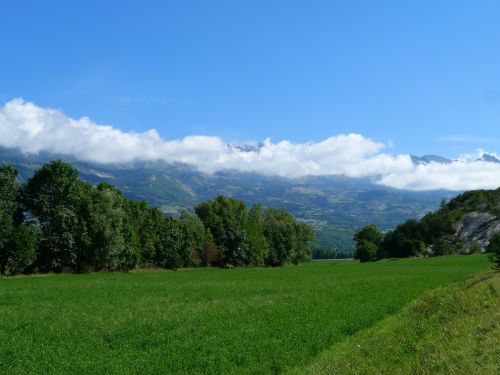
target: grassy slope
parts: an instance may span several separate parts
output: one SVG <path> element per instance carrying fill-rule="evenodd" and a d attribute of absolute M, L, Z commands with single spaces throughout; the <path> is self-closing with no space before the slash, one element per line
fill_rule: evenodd
<path fill-rule="evenodd" d="M 397 314 L 349 338 L 341 344 L 322 354 L 316 362 L 305 370 L 297 370 L 296 373 L 317 374 L 500 374 L 500 273 L 487 273 L 466 281 L 443 287 L 427 293 Z"/>
<path fill-rule="evenodd" d="M 481 255 L 423 259 L 412 259 L 364 264 L 352 262 L 315 262 L 299 266 L 274 269 L 206 269 L 171 272 L 125 273 L 19 277 L 0 280 L 0 374 L 87 374 L 236 373 L 273 373 L 308 364 L 321 352 L 333 345 L 391 315 L 425 291 L 446 283 L 464 279 L 489 267 L 486 257 Z"/>

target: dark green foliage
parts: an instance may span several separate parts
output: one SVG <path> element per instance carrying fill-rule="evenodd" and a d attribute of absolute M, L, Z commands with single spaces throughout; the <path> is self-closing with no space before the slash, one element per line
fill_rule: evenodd
<path fill-rule="evenodd" d="M 287 262 L 297 263 L 310 259 L 310 244 L 313 239 L 313 232 L 310 227 L 297 221 L 285 210 L 269 210 L 265 213 L 260 205 L 255 205 L 248 211 L 244 202 L 222 196 L 199 205 L 196 209 L 198 216 L 183 211 L 178 219 L 165 217 L 159 209 L 148 207 L 146 203 L 127 199 L 116 187 L 104 181 L 95 186 L 79 179 L 77 170 L 70 165 L 61 161 L 55 161 L 44 165 L 22 187 L 17 180 L 18 171 L 8 166 L 0 167 L 0 272 L 11 274 L 34 271 L 66 271 L 83 272 L 105 270 L 128 270 L 138 267 L 156 266 L 175 269 L 190 266 L 236 266 L 281 265 Z"/>
<path fill-rule="evenodd" d="M 494 235 L 490 241 L 490 242 L 486 250 L 487 252 L 491 254 L 489 258 L 491 262 L 492 262 L 495 269 L 500 271 L 500 232 Z"/>
<path fill-rule="evenodd" d="M 419 255 L 424 251 L 425 245 L 419 227 L 419 223 L 415 220 L 409 220 L 406 222 L 399 225 L 394 231 L 387 233 L 383 241 L 382 246 L 384 253 L 388 254 L 389 257 L 394 258 L 398 258 L 409 257 Z"/>
<path fill-rule="evenodd" d="M 384 238 L 377 254 L 377 258 L 392 257 L 396 258 L 426 255 L 446 255 L 464 252 L 463 245 L 459 239 L 453 238 L 457 221 L 469 212 L 486 212 L 500 217 L 500 188 L 495 190 L 481 190 L 465 192 L 448 202 L 442 201 L 438 211 L 426 214 L 420 221 L 409 220 L 397 226 L 395 230 L 388 232 Z M 480 244 L 472 243 L 471 253 L 481 251 Z"/>
<path fill-rule="evenodd" d="M 294 245 L 294 236 L 293 217 L 285 210 L 276 210 L 271 208 L 271 209 L 266 210 L 264 224 L 264 233 L 270 245 L 270 251 L 265 264 L 272 266 L 280 266 L 291 260 L 291 250 Z"/>
<path fill-rule="evenodd" d="M 490 212 L 500 217 L 500 188 L 493 190 L 477 190 L 465 192 L 451 200 L 447 205 L 450 210 L 454 212 L 455 216 L 459 217 L 465 213 L 474 211 L 483 212 Z"/>
<path fill-rule="evenodd" d="M 243 227 L 247 219 L 247 212 L 245 203 L 228 197 L 219 196 L 214 200 L 206 201 L 197 206 L 195 210 L 197 214 L 203 223 L 211 232 L 219 251 L 219 260 L 221 266 L 230 266 L 245 265 L 249 263 L 248 256 L 249 245 L 246 232 Z"/>
<path fill-rule="evenodd" d="M 82 199 L 86 184 L 78 179 L 78 171 L 70 165 L 59 161 L 55 161 L 45 165 L 29 180 L 24 189 L 23 202 L 25 206 L 39 221 L 41 226 L 40 251 L 37 261 L 39 269 L 43 271 L 60 271 L 67 269 L 78 270 L 78 251 L 88 246 L 88 236 L 83 218 L 80 212 L 84 205 Z"/>
<path fill-rule="evenodd" d="M 260 204 L 254 204 L 249 211 L 247 219 L 244 224 L 244 228 L 247 233 L 247 238 L 249 246 L 248 265 L 263 265 L 268 257 L 270 250 L 270 246 L 268 241 L 264 234 L 264 210 Z"/>
<path fill-rule="evenodd" d="M 366 262 L 375 261 L 377 258 L 378 247 L 374 243 L 367 241 L 362 241 L 358 243 L 355 258 L 360 260 L 360 262 Z"/>
<path fill-rule="evenodd" d="M 162 221 L 159 228 L 158 243 L 156 253 L 156 264 L 161 267 L 174 269 L 182 267 L 188 263 L 189 259 L 188 255 L 183 247 L 182 229 L 178 221 L 169 217 L 168 219 Z"/>
<path fill-rule="evenodd" d="M 370 242 L 378 246 L 379 245 L 381 244 L 383 237 L 382 233 L 377 229 L 376 225 L 372 224 L 371 224 L 362 228 L 355 233 L 354 239 L 357 243 L 362 242 Z"/>
<path fill-rule="evenodd" d="M 269 208 L 264 211 L 260 205 L 255 205 L 248 211 L 244 202 L 222 196 L 220 196 L 213 200 L 204 202 L 196 207 L 196 212 L 213 237 L 213 241 L 219 251 L 217 259 L 220 266 L 255 265 L 280 266 L 289 262 L 296 264 L 311 259 L 311 244 L 314 238 L 314 232 L 308 225 L 299 222 L 286 210 Z"/>
<path fill-rule="evenodd" d="M 6 272 L 7 265 L 10 255 L 10 242 L 11 242 L 14 230 L 14 217 L 17 207 L 16 201 L 19 193 L 19 185 L 16 179 L 18 171 L 9 166 L 2 166 L 0 169 L 0 273 L 3 274 Z"/>
<path fill-rule="evenodd" d="M 419 223 L 418 231 L 425 243 L 430 244 L 439 239 L 443 238 L 447 238 L 453 234 L 455 229 L 456 215 L 449 209 L 448 205 L 442 205 L 438 212 L 426 214 Z"/>
<path fill-rule="evenodd" d="M 450 241 L 443 237 L 439 238 L 440 237 L 433 239 L 432 243 L 431 243 L 433 255 L 438 256 L 445 255 L 449 255 L 454 254 L 455 250 L 454 246 L 450 243 Z"/>
<path fill-rule="evenodd" d="M 293 264 L 299 264 L 299 263 L 311 260 L 312 246 L 315 236 L 314 230 L 308 225 L 304 223 L 296 221 L 290 213 L 291 218 L 294 220 L 293 225 L 293 245 L 291 255 L 291 260 Z"/>
<path fill-rule="evenodd" d="M 337 253 L 335 249 L 330 248 L 326 247 L 322 247 L 315 246 L 312 250 L 312 258 L 315 259 L 334 259 L 337 257 Z"/>
<path fill-rule="evenodd" d="M 135 246 L 137 241 L 129 238 L 126 242 L 125 235 L 129 234 L 129 229 L 125 222 L 123 195 L 110 184 L 100 183 L 92 193 L 93 203 L 89 225 L 89 230 L 91 238 L 90 253 L 82 256 L 81 264 L 87 261 L 97 270 L 105 269 L 110 270 L 125 268 L 125 250 L 131 246 Z"/>
<path fill-rule="evenodd" d="M 180 224 L 182 232 L 184 245 L 184 249 L 185 254 L 188 258 L 188 265 L 193 266 L 200 266 L 202 261 L 201 258 L 204 251 L 204 246 L 206 238 L 206 233 L 204 225 L 198 216 L 192 214 L 187 211 L 182 211 L 180 217 Z"/>
<path fill-rule="evenodd" d="M 24 272 L 31 266 L 36 259 L 37 240 L 38 228 L 31 223 L 23 223 L 22 212 L 19 203 L 21 186 L 17 180 L 18 171 L 9 166 L 2 166 L 0 169 L 0 274 L 10 273 L 11 275 Z"/>
<path fill-rule="evenodd" d="M 356 252 L 354 257 L 362 262 L 374 261 L 378 259 L 383 257 L 383 246 L 382 248 L 383 235 L 373 223 L 362 228 L 355 233 L 354 239 L 356 243 Z"/>
<path fill-rule="evenodd" d="M 9 243 L 9 256 L 7 260 L 7 269 L 9 270 L 9 274 L 13 275 L 26 272 L 36 260 L 36 253 L 39 233 L 37 227 L 32 225 L 20 224 L 14 230 Z"/>
<path fill-rule="evenodd" d="M 205 236 L 201 252 L 199 255 L 201 263 L 201 265 L 206 267 L 208 266 L 212 266 L 216 265 L 220 263 L 219 259 L 219 255 L 217 247 L 214 242 L 213 237 L 209 229 L 206 229 Z"/>

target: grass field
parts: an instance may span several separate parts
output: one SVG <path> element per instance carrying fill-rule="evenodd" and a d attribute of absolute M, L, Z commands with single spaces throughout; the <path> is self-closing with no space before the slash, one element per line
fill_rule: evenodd
<path fill-rule="evenodd" d="M 473 255 L 391 261 L 364 264 L 353 262 L 319 262 L 273 269 L 205 269 L 164 272 L 109 273 L 76 275 L 53 275 L 5 278 L 0 280 L 0 374 L 92 374 L 233 373 L 276 373 L 308 366 L 316 361 L 320 354 L 361 330 L 368 328 L 395 313 L 424 292 L 450 282 L 464 279 L 490 267 L 485 255 Z"/>
<path fill-rule="evenodd" d="M 326 351 L 311 365 L 304 369 L 296 369 L 291 373 L 300 374 L 420 374 L 424 375 L 445 374 L 492 375 L 500 374 L 500 273 L 490 272 L 467 280 L 442 287 L 424 294 L 400 312 L 355 335 Z"/>

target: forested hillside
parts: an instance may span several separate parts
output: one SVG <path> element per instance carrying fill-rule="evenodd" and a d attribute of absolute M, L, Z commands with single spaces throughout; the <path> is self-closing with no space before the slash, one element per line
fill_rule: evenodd
<path fill-rule="evenodd" d="M 2 274 L 28 273 L 33 271 L 48 272 L 102 270 L 126 270 L 139 267 L 154 267 L 175 268 L 193 266 L 279 266 L 289 262 L 296 263 L 310 259 L 314 231 L 308 225 L 298 221 L 285 209 L 264 208 L 256 203 L 249 210 L 244 202 L 222 196 L 199 204 L 195 210 L 197 215 L 182 210 L 179 219 L 165 216 L 160 209 L 148 206 L 145 202 L 126 198 L 117 188 L 105 181 L 94 185 L 79 179 L 77 170 L 71 165 L 58 160 L 44 165 L 24 183 L 19 183 L 17 170 L 8 165 L 0 166 L 0 270 Z"/>
<path fill-rule="evenodd" d="M 374 224 L 366 226 L 356 233 L 355 238 L 357 245 L 356 257 L 364 261 L 375 260 L 390 257 L 406 257 L 428 255 L 444 255 L 462 253 L 485 252 L 496 252 L 500 246 L 500 188 L 495 190 L 485 190 L 469 191 L 459 195 L 448 202 L 443 201 L 437 211 L 427 214 L 420 220 L 409 220 L 399 225 L 392 231 L 381 233 Z"/>

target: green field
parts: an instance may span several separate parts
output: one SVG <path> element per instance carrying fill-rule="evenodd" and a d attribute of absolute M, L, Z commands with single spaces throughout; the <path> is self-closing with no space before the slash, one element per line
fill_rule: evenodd
<path fill-rule="evenodd" d="M 427 292 L 400 312 L 349 338 L 327 350 L 311 365 L 291 371 L 292 374 L 322 374 L 326 375 L 345 374 L 420 374 L 424 375 L 445 374 L 492 375 L 500 374 L 500 273 L 490 272 Z"/>
<path fill-rule="evenodd" d="M 485 255 L 472 255 L 419 259 L 411 259 L 362 264 L 355 262 L 317 262 L 280 268 L 228 269 L 203 269 L 168 272 L 107 273 L 74 275 L 52 275 L 4 278 L 0 280 L 0 374 L 83 374 L 240 373 L 276 373 L 305 367 L 315 362 L 320 354 L 356 333 L 394 314 L 425 291 L 453 281 L 461 280 L 490 267 Z"/>

